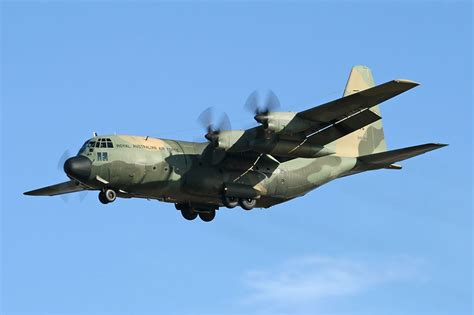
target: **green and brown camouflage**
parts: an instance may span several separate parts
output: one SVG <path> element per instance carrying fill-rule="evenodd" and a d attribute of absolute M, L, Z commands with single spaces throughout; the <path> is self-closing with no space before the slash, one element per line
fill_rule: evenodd
<path fill-rule="evenodd" d="M 108 135 L 94 136 L 83 145 L 76 157 L 66 161 L 65 170 L 71 181 L 24 193 L 30 195 L 54 195 L 84 190 L 113 191 L 118 197 L 154 199 L 175 204 L 182 211 L 191 209 L 197 213 L 214 210 L 226 205 L 226 197 L 240 200 L 257 201 L 253 206 L 267 208 L 282 202 L 304 195 L 310 191 L 337 178 L 375 169 L 401 169 L 393 163 L 445 146 L 441 144 L 426 144 L 387 152 L 380 111 L 378 104 L 419 84 L 406 80 L 394 80 L 376 87 L 370 70 L 364 66 L 354 66 L 351 72 L 342 98 L 299 113 L 268 113 L 268 119 L 280 119 L 272 130 L 270 123 L 243 131 L 222 131 L 212 141 L 200 143 L 140 136 L 120 135 Z"/>
<path fill-rule="evenodd" d="M 382 123 L 381 119 L 361 128 L 342 138 L 335 141 L 336 154 L 342 156 L 357 156 L 366 155 L 374 153 L 382 152 L 387 150 Z M 348 96 L 375 86 L 375 83 L 370 69 L 365 66 L 354 66 L 351 71 L 344 92 L 343 97 Z M 368 109 L 377 115 L 381 117 L 380 107 L 377 105 Z"/>

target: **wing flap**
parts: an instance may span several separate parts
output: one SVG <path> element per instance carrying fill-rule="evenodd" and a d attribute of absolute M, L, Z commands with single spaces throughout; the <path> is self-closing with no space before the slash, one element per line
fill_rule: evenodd
<path fill-rule="evenodd" d="M 307 142 L 308 143 L 316 145 L 325 145 L 345 136 L 378 120 L 382 118 L 381 117 L 369 109 L 366 109 L 345 119 L 339 121 L 309 136 Z"/>
<path fill-rule="evenodd" d="M 418 83 L 408 80 L 393 80 L 373 87 L 338 99 L 310 109 L 298 113 L 297 115 L 301 118 L 319 123 L 319 128 L 323 128 L 364 109 L 373 107 L 383 102 L 419 85 Z"/>
<path fill-rule="evenodd" d="M 65 182 L 49 186 L 26 192 L 24 193 L 25 195 L 36 196 L 52 196 L 81 191 L 86 189 L 85 187 L 74 181 L 69 181 Z"/>

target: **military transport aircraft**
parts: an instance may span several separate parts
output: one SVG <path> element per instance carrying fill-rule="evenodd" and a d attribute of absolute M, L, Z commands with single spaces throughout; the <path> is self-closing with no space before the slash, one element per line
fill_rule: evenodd
<path fill-rule="evenodd" d="M 115 135 L 95 136 L 84 143 L 77 155 L 66 160 L 64 164 L 64 170 L 70 180 L 62 183 L 24 193 L 34 196 L 51 196 L 87 190 L 97 190 L 100 203 L 107 204 L 115 201 L 117 197 L 154 199 L 174 204 L 186 220 L 193 220 L 198 216 L 205 222 L 212 221 L 219 207 L 233 208 L 239 206 L 248 211 L 256 207 L 267 208 L 303 195 L 316 188 L 337 178 L 377 169 L 402 169 L 395 163 L 444 146 L 444 144 L 431 143 L 387 151 L 380 112 L 378 104 L 417 86 L 416 82 L 405 80 L 394 80 L 375 86 L 370 68 L 355 65 L 352 69 L 342 98 L 299 112 L 276 111 L 275 97 L 271 93 L 265 106 L 259 106 L 256 94 L 251 94 L 245 106 L 255 111 L 255 119 L 260 125 L 246 130 L 226 130 L 226 118 L 218 129 L 212 125 L 209 110 L 201 114 L 201 120 L 207 121 L 207 142 L 201 143 L 162 139 L 145 136 Z"/>

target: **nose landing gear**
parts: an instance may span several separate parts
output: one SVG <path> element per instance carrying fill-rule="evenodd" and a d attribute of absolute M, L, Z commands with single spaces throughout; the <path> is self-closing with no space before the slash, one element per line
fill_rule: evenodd
<path fill-rule="evenodd" d="M 100 191 L 98 196 L 99 200 L 102 204 L 107 204 L 115 201 L 117 196 L 116 192 L 114 190 L 110 189 L 106 189 L 101 191 Z"/>

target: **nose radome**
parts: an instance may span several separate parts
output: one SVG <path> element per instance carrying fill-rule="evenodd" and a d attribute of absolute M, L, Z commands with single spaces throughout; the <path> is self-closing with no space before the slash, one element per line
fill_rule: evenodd
<path fill-rule="evenodd" d="M 80 181 L 85 181 L 90 177 L 92 163 L 91 160 L 84 156 L 77 156 L 69 158 L 65 161 L 64 166 L 64 170 L 67 175 L 71 177 Z"/>

